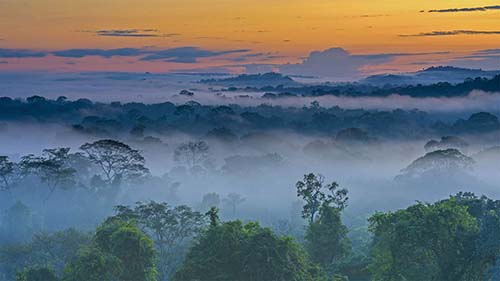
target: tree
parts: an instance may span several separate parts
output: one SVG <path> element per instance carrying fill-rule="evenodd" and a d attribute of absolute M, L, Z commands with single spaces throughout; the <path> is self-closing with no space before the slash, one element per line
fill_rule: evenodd
<path fill-rule="evenodd" d="M 374 281 L 382 280 L 387 281 L 411 280 L 468 281 L 483 280 L 486 273 L 487 265 L 492 263 L 491 254 L 484 256 L 479 254 L 478 241 L 481 241 L 481 230 L 477 220 L 468 212 L 468 208 L 462 205 L 454 198 L 433 204 L 418 203 L 405 209 L 390 213 L 378 213 L 370 218 L 370 231 L 374 234 L 374 238 L 370 268 Z M 493 254 L 498 255 L 498 247 Z"/>
<path fill-rule="evenodd" d="M 151 201 L 147 203 L 138 203 L 134 209 L 124 206 L 118 206 L 114 209 L 117 211 L 117 217 L 123 220 L 132 220 L 136 222 L 141 229 L 152 237 L 157 250 L 159 261 L 160 261 L 158 270 L 161 278 L 168 278 L 173 273 L 173 269 L 180 263 L 185 253 L 185 247 L 184 243 L 189 240 L 200 231 L 206 223 L 205 216 L 198 212 L 196 212 L 187 206 L 179 206 L 172 208 L 168 204 Z"/>
<path fill-rule="evenodd" d="M 38 230 L 38 226 L 30 208 L 18 200 L 16 203 L 9 208 L 4 212 L 0 226 L 0 241 L 7 242 L 24 242 L 29 241 L 34 232 Z"/>
<path fill-rule="evenodd" d="M 105 253 L 117 258 L 120 262 L 121 270 L 117 277 L 120 281 L 151 281 L 156 280 L 155 251 L 152 240 L 139 229 L 131 222 L 125 222 L 119 219 L 111 218 L 97 229 L 94 240 L 95 246 L 100 249 Z"/>
<path fill-rule="evenodd" d="M 235 215 L 236 213 L 237 206 L 238 206 L 247 200 L 240 195 L 236 193 L 229 193 L 225 199 L 223 199 L 223 202 L 232 210 L 232 214 Z"/>
<path fill-rule="evenodd" d="M 348 229 L 342 222 L 339 209 L 328 206 L 323 206 L 320 210 L 319 218 L 308 226 L 305 238 L 306 242 L 305 246 L 313 262 L 320 264 L 323 268 L 332 270 L 332 266 L 337 263 L 342 259 L 347 257 L 350 252 L 350 242 L 347 237 Z"/>
<path fill-rule="evenodd" d="M 174 161 L 182 165 L 185 165 L 190 171 L 194 171 L 195 168 L 199 168 L 201 164 L 209 159 L 209 147 L 207 143 L 203 141 L 189 141 L 191 142 L 181 144 L 175 149 L 174 154 Z"/>
<path fill-rule="evenodd" d="M 90 244 L 91 237 L 90 234 L 78 231 L 74 229 L 68 229 L 66 230 L 60 231 L 48 234 L 46 233 L 36 233 L 33 237 L 31 243 L 28 244 L 30 250 L 29 259 L 39 265 L 53 268 L 56 273 L 58 274 L 62 273 L 65 265 L 74 258 L 79 249 Z"/>
<path fill-rule="evenodd" d="M 212 192 L 213 193 L 208 193 L 204 195 L 201 202 L 199 207 L 201 211 L 207 211 L 212 207 L 219 207 L 220 203 L 220 197 L 218 193 Z"/>
<path fill-rule="evenodd" d="M 68 263 L 64 272 L 63 281 L 115 281 L 122 271 L 122 267 L 119 259 L 111 254 L 103 252 L 102 250 L 97 247 L 85 247 L 80 250 L 76 258 Z"/>
<path fill-rule="evenodd" d="M 7 156 L 0 156 L 0 191 L 9 191 L 12 187 L 13 183 L 16 178 L 17 174 L 17 166 L 15 163 L 11 162 Z"/>
<path fill-rule="evenodd" d="M 98 166 L 104 176 L 103 180 L 109 187 L 110 185 L 119 186 L 122 181 L 134 181 L 149 174 L 149 170 L 145 166 L 145 160 L 138 150 L 133 149 L 126 144 L 115 140 L 106 139 L 104 140 L 100 140 L 93 143 L 86 143 L 79 148 L 84 151 L 91 162 Z"/>
<path fill-rule="evenodd" d="M 56 148 L 54 149 L 44 149 L 42 156 L 38 157 L 31 155 L 24 156 L 21 161 L 21 165 L 26 173 L 32 172 L 39 176 L 42 182 L 46 183 L 49 188 L 49 194 L 45 200 L 49 200 L 56 188 L 69 189 L 75 185 L 75 176 L 76 170 L 69 165 L 70 152 L 70 148 Z"/>
<path fill-rule="evenodd" d="M 333 206 L 337 208 L 341 211 L 346 207 L 348 198 L 346 189 L 338 189 L 339 185 L 335 182 L 324 186 L 324 178 L 321 174 L 316 175 L 312 173 L 304 175 L 303 181 L 296 182 L 297 196 L 302 198 L 305 202 L 302 213 L 304 219 L 307 219 L 310 224 L 314 222 L 318 213 L 323 205 Z M 324 192 L 325 188 L 331 194 L 325 194 Z"/>
<path fill-rule="evenodd" d="M 16 279 L 16 281 L 57 281 L 59 280 L 53 271 L 47 268 L 29 268 L 17 274 Z"/>
<path fill-rule="evenodd" d="M 306 255 L 290 237 L 278 237 L 270 229 L 260 227 L 258 223 L 250 223 L 245 225 L 239 221 L 220 223 L 213 224 L 197 238 L 195 243 L 189 252 L 183 264 L 174 276 L 174 281 L 211 281 L 215 280 L 222 281 L 258 281 L 303 281 L 322 280 L 319 270 L 311 265 Z"/>
<path fill-rule="evenodd" d="M 412 162 L 410 165 L 401 171 L 401 174 L 396 179 L 421 177 L 426 175 L 433 176 L 441 176 L 453 173 L 462 174 L 470 170 L 475 162 L 473 159 L 463 154 L 458 149 L 447 149 L 443 150 L 438 150 L 430 152 Z"/>

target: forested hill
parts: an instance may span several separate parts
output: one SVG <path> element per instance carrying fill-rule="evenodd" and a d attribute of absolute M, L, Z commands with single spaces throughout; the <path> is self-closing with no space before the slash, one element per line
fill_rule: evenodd
<path fill-rule="evenodd" d="M 490 79 L 486 78 L 470 78 L 458 84 L 454 84 L 447 82 L 441 82 L 428 85 L 420 85 L 422 84 L 403 86 L 394 86 L 390 85 L 382 86 L 376 86 L 358 83 L 336 84 L 311 85 L 299 87 L 283 87 L 285 86 L 255 88 L 247 87 L 240 90 L 251 91 L 259 91 L 275 93 L 287 93 L 287 95 L 276 95 L 279 97 L 289 97 L 290 95 L 301 96 L 324 96 L 328 95 L 339 96 L 350 96 L 354 97 L 367 96 L 383 97 L 395 94 L 419 98 L 430 97 L 450 97 L 465 96 L 474 90 L 479 90 L 489 92 L 500 92 L 500 74 Z M 228 90 L 238 90 L 233 88 Z"/>

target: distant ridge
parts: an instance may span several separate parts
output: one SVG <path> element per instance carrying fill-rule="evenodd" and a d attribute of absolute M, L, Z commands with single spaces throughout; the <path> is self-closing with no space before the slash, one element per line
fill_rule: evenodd
<path fill-rule="evenodd" d="M 231 87 L 253 87 L 276 86 L 280 86 L 280 85 L 289 87 L 292 86 L 299 86 L 300 84 L 288 76 L 273 72 L 258 74 L 244 74 L 233 77 L 218 79 L 204 79 L 200 81 L 201 83 L 218 85 L 222 86 Z"/>
<path fill-rule="evenodd" d="M 387 74 L 373 75 L 359 81 L 361 83 L 377 86 L 394 85 L 392 86 L 413 85 L 419 84 L 426 85 L 442 82 L 446 82 L 454 84 L 460 83 L 469 78 L 473 79 L 478 77 L 485 78 L 492 78 L 495 76 L 500 74 L 500 70 L 488 71 L 480 69 L 472 69 L 449 66 L 438 66 L 434 67 L 430 67 L 417 72 L 396 74 Z"/>

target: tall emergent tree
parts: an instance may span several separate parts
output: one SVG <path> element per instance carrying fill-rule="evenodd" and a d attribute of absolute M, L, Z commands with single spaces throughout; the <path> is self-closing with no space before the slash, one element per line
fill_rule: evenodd
<path fill-rule="evenodd" d="M 69 160 L 71 155 L 70 153 L 70 148 L 55 148 L 53 149 L 44 149 L 42 156 L 38 157 L 32 155 L 28 155 L 23 157 L 20 164 L 25 173 L 34 173 L 40 178 L 42 182 L 46 183 L 49 188 L 49 193 L 46 199 L 47 200 L 51 197 L 53 193 L 57 188 L 68 189 L 75 186 L 75 175 L 76 171 L 70 164 Z"/>
<path fill-rule="evenodd" d="M 149 170 L 145 166 L 145 160 L 138 150 L 133 149 L 128 145 L 118 141 L 109 139 L 105 139 L 90 143 L 86 143 L 79 148 L 84 151 L 91 162 L 98 166 L 102 173 L 104 183 L 108 186 L 119 186 L 124 181 L 133 181 L 141 178 L 149 174 Z"/>
<path fill-rule="evenodd" d="M 338 189 L 339 186 L 335 181 L 330 184 L 324 185 L 324 178 L 321 174 L 317 175 L 311 173 L 304 175 L 303 181 L 296 182 L 297 196 L 303 199 L 305 202 L 302 213 L 304 219 L 307 219 L 309 223 L 313 223 L 322 206 L 324 205 L 333 206 L 341 211 L 346 207 L 348 198 L 346 189 Z"/>
<path fill-rule="evenodd" d="M 296 186 L 298 196 L 302 198 L 305 202 L 302 213 L 303 217 L 309 221 L 305 237 L 305 246 L 312 260 L 320 265 L 329 272 L 335 273 L 334 265 L 347 256 L 350 252 L 351 245 L 347 237 L 348 229 L 342 222 L 341 217 L 341 212 L 347 207 L 348 193 L 346 189 L 338 189 L 339 185 L 335 182 L 324 186 L 324 176 L 311 174 L 304 175 L 303 181 L 297 182 Z"/>

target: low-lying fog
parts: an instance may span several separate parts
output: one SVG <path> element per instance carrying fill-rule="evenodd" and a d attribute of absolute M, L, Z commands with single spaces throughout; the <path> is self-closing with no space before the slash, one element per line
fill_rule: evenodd
<path fill-rule="evenodd" d="M 207 155 L 191 169 L 179 161 L 174 161 L 175 150 L 183 143 L 201 140 L 189 135 L 161 135 L 151 134 L 153 138 L 134 138 L 125 134 L 119 140 L 140 151 L 153 177 L 146 182 L 126 185 L 111 203 L 95 206 L 95 198 L 87 194 L 84 185 L 73 189 L 58 188 L 48 201 L 40 200 L 49 192 L 41 185 L 33 192 L 28 185 L 0 193 L 0 210 L 4 210 L 19 200 L 41 213 L 49 213 L 54 217 L 47 217 L 52 228 L 61 228 L 85 224 L 89 227 L 94 226 L 104 217 L 112 212 L 112 205 L 125 204 L 148 200 L 165 201 L 173 205 L 186 204 L 200 209 L 204 195 L 214 192 L 219 195 L 222 214 L 225 218 L 256 219 L 271 226 L 275 221 L 293 219 L 297 212 L 295 183 L 307 173 L 321 173 L 327 182 L 335 181 L 349 190 L 349 206 L 345 214 L 347 224 L 367 224 L 364 219 L 375 211 L 392 210 L 406 206 L 418 200 L 433 202 L 460 191 L 468 191 L 496 198 L 500 196 L 498 164 L 500 160 L 500 141 L 497 136 L 459 136 L 468 145 L 458 148 L 464 155 L 429 157 L 410 166 L 414 161 L 432 151 L 423 147 L 430 139 L 380 140 L 365 142 L 340 142 L 331 137 L 284 131 L 268 131 L 241 136 L 231 142 L 202 138 L 209 146 Z M 177 74 L 155 74 L 133 75 L 107 73 L 95 74 L 30 74 L 1 74 L 0 96 L 23 97 L 38 95 L 53 98 L 63 95 L 72 100 L 83 98 L 104 102 L 115 101 L 137 101 L 148 103 L 171 101 L 177 105 L 193 99 L 203 104 L 229 104 L 252 105 L 267 104 L 302 107 L 317 101 L 324 107 L 358 108 L 383 110 L 402 109 L 419 109 L 450 120 L 467 117 L 474 112 L 487 111 L 498 116 L 500 112 L 500 94 L 475 91 L 464 97 L 446 98 L 417 98 L 395 95 L 384 97 L 342 97 L 328 96 L 309 98 L 263 99 L 259 97 L 264 93 L 218 92 L 198 83 L 204 76 Z M 4 155 L 16 162 L 28 154 L 41 155 L 43 148 L 70 147 L 72 152 L 78 152 L 82 144 L 95 141 L 101 138 L 76 132 L 66 123 L 3 122 L 0 137 L 0 155 Z M 453 162 L 462 156 L 471 157 L 475 163 L 468 165 Z M 184 89 L 193 90 L 194 96 L 181 96 L 177 94 Z M 230 194 L 238 194 L 240 198 L 228 204 Z M 75 213 L 79 213 L 80 221 L 67 218 Z M 453 144 L 449 147 L 443 145 L 438 149 L 457 148 Z"/>
<path fill-rule="evenodd" d="M 349 206 L 345 214 L 347 224 L 365 223 L 361 218 L 367 217 L 375 211 L 392 210 L 406 206 L 418 200 L 433 202 L 460 191 L 470 191 L 496 198 L 500 195 L 498 165 L 500 152 L 484 155 L 479 152 L 499 144 L 494 142 L 487 143 L 471 138 L 463 138 L 470 145 L 462 152 L 477 161 L 472 167 L 457 172 L 440 170 L 440 174 L 404 175 L 403 169 L 427 152 L 424 148 L 426 141 L 379 141 L 372 143 L 339 143 L 330 138 L 309 136 L 276 131 L 244 138 L 231 142 L 223 142 L 211 139 L 206 140 L 209 146 L 208 157 L 201 163 L 199 171 L 190 171 L 174 160 L 174 151 L 182 143 L 196 140 L 187 135 L 159 136 L 153 143 L 131 138 L 120 139 L 132 147 L 140 150 L 146 159 L 146 165 L 157 179 L 123 188 L 113 204 L 132 204 L 137 201 L 155 200 L 168 202 L 173 205 L 186 204 L 196 207 L 200 206 L 203 196 L 212 192 L 219 194 L 225 218 L 257 219 L 265 224 L 271 225 L 278 220 L 291 220 L 294 204 L 297 200 L 295 184 L 306 173 L 321 173 L 327 182 L 336 181 L 344 188 L 349 190 Z M 66 127 L 55 125 L 43 126 L 31 124 L 11 124 L 0 134 L 0 155 L 7 155 L 14 161 L 27 154 L 39 155 L 44 148 L 71 147 L 71 152 L 78 152 L 80 144 L 95 141 L 99 138 L 76 134 Z M 79 194 L 84 191 L 57 190 L 47 202 L 40 203 L 48 191 L 41 187 L 35 192 L 26 193 L 26 186 L 9 192 L 0 192 L 0 205 L 3 210 L 19 199 L 29 206 L 52 214 L 50 225 L 55 228 L 81 225 L 81 221 L 70 220 L 64 216 L 74 212 L 74 204 L 81 204 L 79 213 L 94 208 L 93 202 L 82 202 Z M 238 194 L 244 199 L 234 210 L 223 203 L 225 198 L 232 193 Z M 111 206 L 103 207 L 102 216 L 111 212 Z M 89 224 L 98 223 L 99 218 L 89 217 Z"/>
<path fill-rule="evenodd" d="M 240 90 L 232 91 L 220 91 L 225 87 L 220 87 L 199 83 L 200 80 L 211 78 L 223 78 L 228 76 L 223 74 L 191 74 L 185 73 L 171 74 L 90 72 L 86 73 L 51 73 L 37 72 L 35 73 L 0 73 L 0 96 L 7 96 L 15 98 L 24 98 L 35 95 L 39 95 L 48 98 L 55 99 L 60 96 L 65 96 L 73 100 L 84 98 L 100 102 L 110 102 L 114 101 L 129 102 L 155 103 L 168 101 L 176 103 L 184 103 L 192 100 L 205 104 L 239 104 L 244 106 L 258 105 L 263 103 L 267 104 L 289 106 L 307 106 L 314 101 L 318 101 L 323 107 L 337 106 L 348 109 L 355 109 L 359 108 L 388 110 L 395 109 L 418 109 L 430 112 L 448 112 L 467 113 L 481 111 L 487 111 L 493 113 L 500 113 L 500 93 L 485 93 L 481 91 L 473 91 L 469 95 L 461 97 L 419 98 L 398 95 L 397 93 L 387 97 L 347 97 L 329 96 L 268 99 L 261 97 L 265 92 L 249 92 Z M 189 90 L 195 94 L 192 96 L 178 95 L 181 90 Z M 306 78 L 304 82 L 312 82 Z"/>

